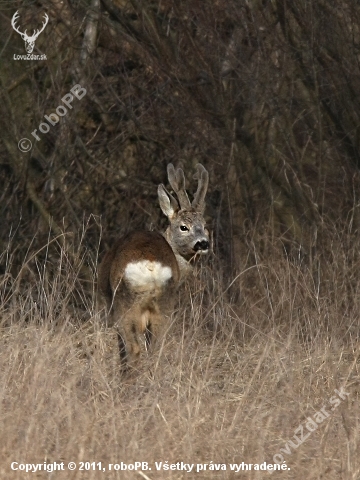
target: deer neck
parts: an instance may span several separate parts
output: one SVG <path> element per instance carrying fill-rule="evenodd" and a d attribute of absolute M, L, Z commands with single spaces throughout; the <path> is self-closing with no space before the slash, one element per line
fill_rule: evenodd
<path fill-rule="evenodd" d="M 172 244 L 170 236 L 170 232 L 168 228 L 163 234 L 166 240 L 171 247 L 177 261 L 180 272 L 180 282 L 182 282 L 186 277 L 188 275 L 192 272 L 193 268 L 189 261 L 177 252 L 176 247 Z"/>

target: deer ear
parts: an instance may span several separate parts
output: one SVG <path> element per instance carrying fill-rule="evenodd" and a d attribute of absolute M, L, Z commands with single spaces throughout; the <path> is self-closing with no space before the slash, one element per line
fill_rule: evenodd
<path fill-rule="evenodd" d="M 161 209 L 163 212 L 170 220 L 173 219 L 179 209 L 176 201 L 166 190 L 164 186 L 165 185 L 160 184 L 158 187 L 158 194 L 159 202 Z"/>

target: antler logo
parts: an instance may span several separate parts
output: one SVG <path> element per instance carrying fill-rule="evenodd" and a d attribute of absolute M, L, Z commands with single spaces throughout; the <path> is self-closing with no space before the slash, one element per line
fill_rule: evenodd
<path fill-rule="evenodd" d="M 18 33 L 19 33 L 22 38 L 25 42 L 25 48 L 27 52 L 28 53 L 32 53 L 35 46 L 35 42 L 37 38 L 40 34 L 45 28 L 48 22 L 49 18 L 47 14 L 45 12 L 44 16 L 44 19 L 41 30 L 34 30 L 34 32 L 32 36 L 28 36 L 26 32 L 27 30 L 23 32 L 19 31 L 19 30 L 16 25 L 16 21 L 18 20 L 19 16 L 19 15 L 18 11 L 16 11 L 12 18 L 11 24 L 14 30 Z"/>

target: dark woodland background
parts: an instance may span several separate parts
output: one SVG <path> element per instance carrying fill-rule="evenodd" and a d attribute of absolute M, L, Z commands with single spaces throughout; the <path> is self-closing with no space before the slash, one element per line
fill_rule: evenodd
<path fill-rule="evenodd" d="M 184 168 L 190 192 L 195 188 L 194 171 L 198 161 L 211 173 L 206 212 L 214 235 L 214 253 L 229 279 L 254 263 L 254 250 L 265 257 L 274 245 L 293 261 L 312 263 L 325 258 L 332 241 L 351 242 L 358 234 L 360 218 L 359 213 L 360 3 L 353 1 L 304 0 L 240 1 L 236 0 L 190 1 L 94 0 L 51 0 L 47 1 L 1 1 L 0 6 L 0 88 L 1 102 L 0 185 L 0 252 L 11 252 L 14 272 L 27 257 L 47 245 L 46 254 L 51 256 L 64 241 L 75 246 L 82 240 L 92 260 L 83 262 L 95 268 L 98 258 L 116 236 L 135 228 L 163 228 L 167 223 L 158 206 L 156 185 L 166 182 L 166 166 L 169 161 Z M 61 120 L 36 142 L 30 133 L 62 103 L 61 99 L 77 83 L 88 91 Z M 14 60 L 14 55 L 25 55 L 24 40 L 10 27 L 14 11 L 19 10 L 18 28 L 29 33 L 40 28 L 46 12 L 50 21 L 36 41 L 34 54 L 47 54 L 47 61 Z M 33 149 L 23 154 L 16 145 L 23 136 L 33 140 Z M 2 272 L 8 255 L 1 255 Z"/>

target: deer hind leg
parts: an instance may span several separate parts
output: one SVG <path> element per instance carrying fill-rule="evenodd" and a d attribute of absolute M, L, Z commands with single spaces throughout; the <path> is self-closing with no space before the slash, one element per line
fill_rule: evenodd
<path fill-rule="evenodd" d="M 149 315 L 147 323 L 147 327 L 145 332 L 145 336 L 146 348 L 149 349 L 153 344 L 159 340 L 163 333 L 164 329 L 165 319 L 160 310 L 158 305 L 154 305 L 154 307 L 149 310 Z"/>
<path fill-rule="evenodd" d="M 164 317 L 160 314 L 154 314 L 150 316 L 150 321 L 145 333 L 145 338 L 147 350 L 154 346 L 154 344 L 158 342 L 162 335 L 164 330 Z"/>
<path fill-rule="evenodd" d="M 169 325 L 172 312 L 173 312 L 175 295 L 174 294 L 174 286 L 171 288 L 167 289 L 152 305 L 148 322 L 148 326 L 145 335 L 147 348 L 149 348 L 151 344 L 157 343 L 160 341 L 166 330 L 166 327 Z"/>
<path fill-rule="evenodd" d="M 122 333 L 124 340 L 126 349 L 126 353 L 129 361 L 133 362 L 139 358 L 141 350 L 138 337 L 139 331 L 138 324 L 140 315 L 140 311 L 137 307 L 132 307 L 123 317 L 121 333 Z"/>
<path fill-rule="evenodd" d="M 126 349 L 125 344 L 124 335 L 120 333 L 120 329 L 119 325 L 121 317 L 121 309 L 117 300 L 113 301 L 114 300 L 110 297 L 105 297 L 106 303 L 106 310 L 105 323 L 107 327 L 114 327 L 117 334 L 118 345 L 120 357 L 120 364 L 122 368 L 126 366 Z"/>
<path fill-rule="evenodd" d="M 141 349 L 138 339 L 138 332 L 139 334 L 138 324 L 140 312 L 138 305 L 130 305 L 123 297 L 115 298 L 112 316 L 112 324 L 116 330 L 121 364 L 123 368 L 128 364 L 136 363 L 136 360 L 139 358 Z"/>

